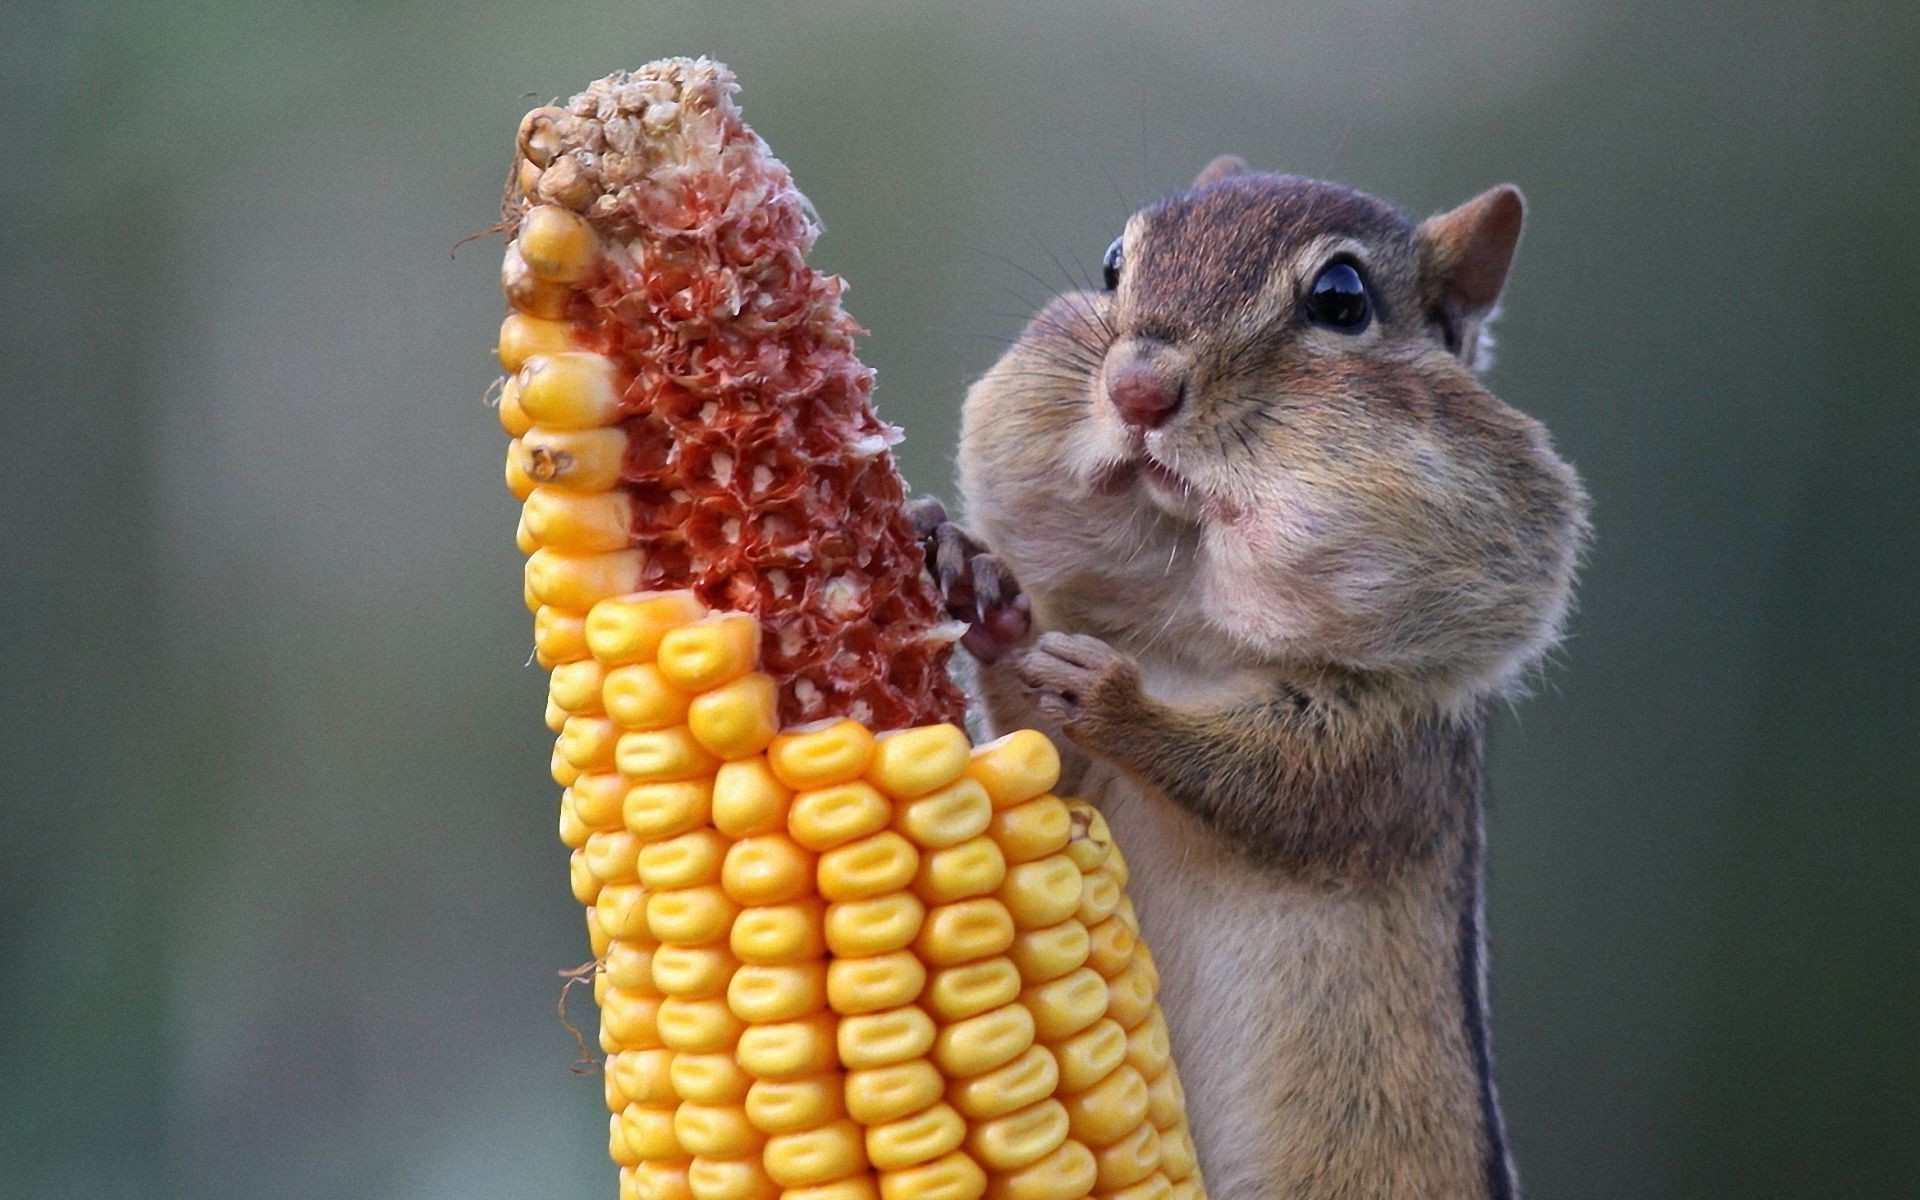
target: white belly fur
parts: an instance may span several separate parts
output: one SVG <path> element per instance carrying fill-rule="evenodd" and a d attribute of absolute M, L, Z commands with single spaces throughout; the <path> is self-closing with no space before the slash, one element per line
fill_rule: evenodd
<path fill-rule="evenodd" d="M 1250 1200 L 1275 1196 L 1466 1196 L 1477 1190 L 1480 1164 L 1451 1147 L 1473 1144 L 1474 1100 L 1463 1032 L 1436 1020 L 1435 1006 L 1457 1006 L 1457 984 L 1444 968 L 1453 924 L 1422 889 L 1391 893 L 1309 886 L 1225 852 L 1191 817 L 1100 763 L 1093 763 L 1078 791 L 1102 809 L 1130 866 L 1129 890 L 1161 976 L 1161 999 L 1186 1095 L 1193 1135 L 1212 1200 Z M 1412 1167 L 1408 1179 L 1387 1164 Z"/>

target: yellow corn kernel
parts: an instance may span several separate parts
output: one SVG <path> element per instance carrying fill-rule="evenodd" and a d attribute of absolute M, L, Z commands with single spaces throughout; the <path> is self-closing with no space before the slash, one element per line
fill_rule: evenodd
<path fill-rule="evenodd" d="M 1097 1192 L 1101 1200 L 1175 1200 L 1175 1187 L 1162 1172 L 1155 1172 L 1132 1186 L 1109 1191 Z M 1096 1154 L 1097 1162 L 1101 1161 L 1101 1154 Z M 1096 1181 L 1096 1188 L 1102 1186 Z"/>
<path fill-rule="evenodd" d="M 656 941 L 646 923 L 648 893 L 641 885 L 634 883 L 603 886 L 593 901 L 598 925 L 607 937 L 652 944 Z"/>
<path fill-rule="evenodd" d="M 712 818 L 715 826 L 724 834 L 737 838 L 785 832 L 792 793 L 773 774 L 764 759 L 751 758 L 725 763 L 718 768 L 714 781 Z"/>
<path fill-rule="evenodd" d="M 1067 920 L 1053 926 L 1021 931 L 1008 951 L 1008 957 L 1015 963 L 1025 984 L 1032 985 L 1048 982 L 1088 964 L 1091 945 L 1088 929 L 1076 920 Z"/>
<path fill-rule="evenodd" d="M 552 669 L 549 683 L 549 697 L 552 703 L 569 714 L 584 715 L 596 715 L 604 712 L 601 693 L 605 673 L 600 665 L 590 660 L 559 664 Z"/>
<path fill-rule="evenodd" d="M 1076 921 L 1069 923 L 1078 928 L 1086 929 L 1090 944 L 1087 962 L 1105 977 L 1111 978 L 1124 972 L 1131 963 L 1134 948 L 1137 942 L 1137 934 L 1117 914 L 1089 928 Z"/>
<path fill-rule="evenodd" d="M 964 1079 L 985 1073 L 1012 1061 L 1034 1044 L 1035 1024 L 1032 1013 L 1016 1002 L 949 1025 L 938 1032 L 932 1056 L 937 1065 L 950 1076 Z"/>
<path fill-rule="evenodd" d="M 913 885 L 915 894 L 930 905 L 945 904 L 964 899 L 992 894 L 1006 877 L 1007 867 L 1004 854 L 990 838 L 976 837 L 956 845 L 928 853 L 922 857 Z"/>
<path fill-rule="evenodd" d="M 518 374 L 520 405 L 538 427 L 560 430 L 582 430 L 616 425 L 623 417 L 621 399 L 624 386 L 615 363 L 604 355 L 581 351 L 539 354 L 530 358 Z"/>
<path fill-rule="evenodd" d="M 1164 1132 L 1185 1118 L 1185 1095 L 1176 1071 L 1162 1071 L 1149 1082 L 1149 1121 Z"/>
<path fill-rule="evenodd" d="M 914 944 L 926 912 L 924 905 L 912 894 L 904 892 L 833 904 L 826 910 L 825 943 L 837 957 L 864 958 L 887 954 Z"/>
<path fill-rule="evenodd" d="M 522 514 L 516 528 L 515 541 L 516 547 L 524 555 L 530 555 L 540 547 L 540 543 L 530 529 L 523 509 Z"/>
<path fill-rule="evenodd" d="M 624 1168 L 628 1168 L 640 1161 L 639 1155 L 628 1142 L 622 1112 L 615 1112 L 610 1115 L 609 1127 L 609 1153 L 614 1162 Z"/>
<path fill-rule="evenodd" d="M 911 1003 L 921 994 L 927 978 L 926 968 L 910 950 L 901 950 L 870 957 L 833 959 L 827 967 L 827 999 L 835 1011 L 844 1014 L 871 1013 Z"/>
<path fill-rule="evenodd" d="M 929 964 L 947 966 L 1002 954 L 1011 944 L 1015 934 L 1014 924 L 1007 910 L 999 901 L 989 898 L 976 898 L 942 906 L 930 912 L 914 942 L 915 949 Z"/>
<path fill-rule="evenodd" d="M 655 1160 L 643 1161 L 622 1172 L 621 1200 L 693 1200 L 686 1178 L 688 1162 L 683 1155 L 670 1160 Z"/>
<path fill-rule="evenodd" d="M 752 615 L 737 613 L 715 613 L 671 631 L 660 642 L 657 652 L 659 665 L 670 680 L 687 691 L 704 691 L 718 687 L 752 671 L 758 660 L 760 645 L 760 624 Z"/>
<path fill-rule="evenodd" d="M 1053 1095 L 1061 1080 L 1058 1062 L 1047 1048 L 1035 1044 L 1007 1064 L 974 1078 L 955 1081 L 948 1088 L 947 1099 L 962 1114 L 974 1120 L 986 1120 L 1019 1110 Z"/>
<path fill-rule="evenodd" d="M 876 740 L 873 757 L 867 771 L 869 780 L 893 797 L 911 799 L 946 786 L 959 779 L 968 765 L 971 747 L 964 731 L 952 724 L 940 724 L 896 731 L 879 735 Z"/>
<path fill-rule="evenodd" d="M 621 806 L 625 792 L 624 782 L 617 774 L 582 774 L 562 794 L 562 808 L 578 827 L 588 832 L 596 832 L 620 828 L 622 824 Z"/>
<path fill-rule="evenodd" d="M 730 945 L 734 954 L 744 962 L 768 964 L 786 963 L 815 958 L 826 952 L 827 944 L 823 930 L 824 912 L 817 899 L 808 898 L 788 904 L 747 908 L 735 919 L 730 936 Z"/>
<path fill-rule="evenodd" d="M 833 1182 L 867 1169 L 862 1130 L 851 1121 L 841 1120 L 818 1129 L 773 1136 L 765 1147 L 765 1164 L 769 1175 L 783 1186 L 794 1187 Z"/>
<path fill-rule="evenodd" d="M 1052 1047 L 1060 1069 L 1062 1091 L 1068 1095 L 1083 1092 L 1109 1075 L 1124 1062 L 1127 1048 L 1126 1032 L 1118 1023 L 1104 1018 L 1082 1032 Z"/>
<path fill-rule="evenodd" d="M 673 1135 L 672 1108 L 630 1105 L 617 1116 L 628 1144 L 640 1160 L 677 1158 L 681 1153 Z"/>
<path fill-rule="evenodd" d="M 610 1040 L 615 1043 L 611 1051 L 659 1048 L 662 1044 L 658 1032 L 658 1015 L 662 999 L 639 992 L 630 992 L 623 989 L 608 989 L 600 1001 L 600 1022 L 603 1046 Z"/>
<path fill-rule="evenodd" d="M 522 517 L 526 531 L 536 545 L 577 552 L 606 552 L 620 549 L 629 545 L 632 516 L 632 500 L 626 493 L 615 491 L 599 493 L 574 493 L 555 488 L 539 487 L 525 500 Z"/>
<path fill-rule="evenodd" d="M 799 899 L 813 891 L 816 856 L 782 833 L 742 837 L 726 851 L 720 880 L 728 895 L 743 905 L 773 905 Z"/>
<path fill-rule="evenodd" d="M 961 778 L 900 806 L 893 826 L 923 848 L 938 849 L 955 845 L 980 835 L 988 828 L 993 816 L 993 810 L 985 788 L 974 779 Z"/>
<path fill-rule="evenodd" d="M 567 321 L 532 317 L 518 312 L 510 314 L 502 323 L 496 350 L 502 368 L 510 374 L 518 373 L 530 358 L 536 355 L 564 352 L 574 347 L 574 329 Z"/>
<path fill-rule="evenodd" d="M 1059 752 L 1044 734 L 1028 729 L 1015 732 L 973 749 L 966 772 L 985 787 L 996 809 L 1010 808 L 1047 793 L 1057 782 L 1060 770 Z"/>
<path fill-rule="evenodd" d="M 1148 1200 L 1204 1200 L 1205 1195 L 1199 1174 L 1195 1173 L 1179 1180 L 1175 1180 L 1164 1197 L 1152 1197 Z M 1167 1155 L 1165 1144 L 1166 1138 L 1163 1133 L 1162 1160 L 1162 1169 L 1157 1177 L 1171 1177 L 1166 1167 Z"/>
<path fill-rule="evenodd" d="M 1107 983 L 1098 973 L 1089 968 L 1082 967 L 1056 980 L 1027 989 L 1020 998 L 1034 1013 L 1037 1039 L 1050 1044 L 1081 1032 L 1105 1015 L 1108 1001 Z"/>
<path fill-rule="evenodd" d="M 967 1149 L 984 1167 L 994 1171 L 1010 1171 L 1025 1167 L 1057 1149 L 1068 1137 L 1069 1125 L 1066 1111 L 1059 1101 L 1049 1098 L 994 1119 L 977 1124 L 968 1132 Z"/>
<path fill-rule="evenodd" d="M 1092 871 L 1104 864 L 1112 857 L 1114 848 L 1110 831 L 1102 814 L 1092 806 L 1081 801 L 1069 801 L 1067 805 L 1075 830 L 1066 850 L 1083 872 Z"/>
<path fill-rule="evenodd" d="M 1055 797 L 1044 796 L 996 813 L 988 832 L 1002 850 L 1009 864 L 1028 862 L 1060 851 L 1069 843 L 1072 830 L 1071 817 L 1065 805 Z"/>
<path fill-rule="evenodd" d="M 695 1200 L 779 1200 L 781 1189 L 765 1172 L 758 1154 L 747 1157 L 727 1160 L 696 1157 L 689 1166 L 687 1174 L 689 1187 Z"/>
<path fill-rule="evenodd" d="M 653 893 L 649 899 L 647 921 L 652 933 L 664 942 L 697 945 L 725 939 L 739 908 L 717 884 Z"/>
<path fill-rule="evenodd" d="M 843 1017 L 838 1025 L 837 1044 L 840 1060 L 848 1069 L 857 1070 L 889 1065 L 923 1057 L 932 1046 L 935 1038 L 935 1024 L 924 1011 L 912 1004 L 891 1010 Z"/>
<path fill-rule="evenodd" d="M 614 939 L 602 928 L 599 913 L 596 908 L 589 906 L 586 910 L 584 923 L 587 931 L 590 950 L 595 957 L 603 956 L 609 951 Z M 583 903 L 591 905 L 598 901 L 583 901 Z"/>
<path fill-rule="evenodd" d="M 888 1172 L 880 1177 L 880 1200 L 978 1200 L 985 1193 L 988 1183 L 986 1174 L 966 1153 L 956 1150 L 924 1164 Z"/>
<path fill-rule="evenodd" d="M 884 831 L 828 850 L 819 857 L 817 886 L 822 896 L 831 901 L 854 900 L 901 891 L 914 879 L 920 859 L 913 846 L 897 833 Z"/>
<path fill-rule="evenodd" d="M 705 617 L 707 609 L 690 590 L 628 594 L 596 604 L 587 616 L 586 641 L 595 657 L 607 664 L 652 662 L 662 641 L 670 631 Z"/>
<path fill-rule="evenodd" d="M 731 1053 L 716 1052 L 712 1053 L 674 1053 L 667 1068 L 669 1084 L 679 1098 L 691 1102 L 712 1105 L 738 1104 L 748 1096 L 753 1080 L 735 1061 Z"/>
<path fill-rule="evenodd" d="M 710 1106 L 686 1101 L 677 1108 L 674 1118 L 675 1139 L 684 1151 L 695 1155 L 719 1158 L 735 1157 L 759 1152 L 767 1136 L 753 1127 L 740 1107 L 733 1105 Z"/>
<path fill-rule="evenodd" d="M 602 979 L 611 986 L 631 990 L 647 990 L 653 987 L 652 962 L 656 948 L 625 941 L 612 942 L 608 951 L 602 958 L 597 982 Z"/>
<path fill-rule="evenodd" d="M 1022 984 L 1020 973 L 1008 957 L 998 956 L 940 970 L 931 977 L 924 1000 L 942 1022 L 950 1023 L 968 1018 L 1009 1003 L 1019 996 Z M 1104 1009 L 1105 998 L 1103 987 L 1102 1004 Z"/>
<path fill-rule="evenodd" d="M 730 978 L 740 964 L 722 944 L 696 945 L 662 944 L 653 950 L 650 965 L 652 985 L 666 996 L 685 998 L 708 998 L 720 996 L 726 991 Z"/>
<path fill-rule="evenodd" d="M 684 725 L 664 729 L 626 732 L 619 737 L 616 748 L 616 761 L 622 774 L 633 780 L 662 781 L 710 780 L 719 764 Z"/>
<path fill-rule="evenodd" d="M 671 1080 L 669 1070 L 676 1057 L 670 1050 L 657 1048 L 620 1051 L 610 1056 L 606 1065 L 607 1076 L 629 1103 L 666 1104 L 678 1099 Z"/>
<path fill-rule="evenodd" d="M 846 1115 L 843 1099 L 843 1077 L 835 1073 L 806 1078 L 786 1080 L 763 1079 L 754 1082 L 747 1094 L 745 1108 L 748 1119 L 759 1129 L 768 1134 L 780 1134 L 822 1127 Z"/>
<path fill-rule="evenodd" d="M 880 1200 L 877 1181 L 872 1174 L 862 1173 L 828 1183 L 787 1189 L 782 1192 L 782 1200 Z"/>
<path fill-rule="evenodd" d="M 889 802 L 877 789 L 862 781 L 855 780 L 814 790 L 801 791 L 794 797 L 789 814 L 789 830 L 796 841 L 811 849 L 824 851 L 873 834 L 887 826 L 891 813 Z"/>
<path fill-rule="evenodd" d="M 528 269 L 517 240 L 509 243 L 503 256 L 502 291 L 509 304 L 516 310 L 529 316 L 552 320 L 563 318 L 574 290 L 566 285 L 543 279 Z"/>
<path fill-rule="evenodd" d="M 841 719 L 785 732 L 775 738 L 768 748 L 768 764 L 782 783 L 795 790 L 825 788 L 859 779 L 867 768 L 873 755 L 874 735 L 857 721 Z"/>
<path fill-rule="evenodd" d="M 865 1142 L 868 1159 L 872 1166 L 883 1171 L 898 1170 L 928 1162 L 958 1149 L 965 1139 L 966 1125 L 958 1113 L 945 1103 L 937 1103 L 922 1112 L 866 1129 Z"/>
<path fill-rule="evenodd" d="M 1123 892 L 1120 884 L 1114 876 L 1105 870 L 1097 870 L 1083 875 L 1082 899 L 1076 913 L 1077 917 L 1090 928 L 1104 921 L 1116 911 Z"/>
<path fill-rule="evenodd" d="M 794 1021 L 754 1025 L 743 1032 L 735 1049 L 736 1061 L 756 1079 L 795 1080 L 825 1074 L 838 1068 L 834 1022 L 831 1014 L 823 1013 Z"/>
<path fill-rule="evenodd" d="M 604 773 L 614 769 L 619 730 L 611 721 L 601 717 L 570 716 L 566 718 L 556 744 L 562 758 L 579 771 L 593 773 Z"/>
<path fill-rule="evenodd" d="M 598 235 L 584 218 L 558 205 L 547 204 L 530 208 L 521 219 L 516 243 L 526 268 L 541 279 L 559 283 L 578 283 L 592 273 L 600 258 Z"/>
<path fill-rule="evenodd" d="M 660 838 L 687 832 L 706 823 L 711 812 L 712 788 L 710 783 L 696 779 L 642 783 L 627 790 L 622 803 L 624 823 L 631 832 L 643 838 Z"/>
<path fill-rule="evenodd" d="M 728 1005 L 743 1020 L 755 1023 L 769 1023 L 796 1019 L 816 1013 L 827 1006 L 826 982 L 827 963 L 818 961 L 810 963 L 774 964 L 749 964 L 738 967 L 727 987 Z"/>
<path fill-rule="evenodd" d="M 623 829 L 590 835 L 583 850 L 588 871 L 603 883 L 625 883 L 637 879 L 637 866 L 638 840 L 629 832 Z"/>
<path fill-rule="evenodd" d="M 1087 1195 L 1094 1184 L 1097 1173 L 1094 1157 L 1087 1147 L 1076 1141 L 1068 1140 L 1051 1153 L 1020 1170 L 991 1177 L 985 1196 L 990 1200 L 1076 1200 Z"/>
<path fill-rule="evenodd" d="M 1125 972 L 1109 980 L 1109 1002 L 1108 1015 L 1124 1029 L 1131 1030 L 1137 1027 L 1155 1008 L 1154 996 L 1157 989 L 1157 975 L 1149 959 L 1144 954 L 1145 945 L 1137 943 L 1133 960 Z"/>
<path fill-rule="evenodd" d="M 583 616 L 544 605 L 535 614 L 535 652 L 542 665 L 550 669 L 586 657 L 589 653 L 584 637 L 585 622 Z"/>
<path fill-rule="evenodd" d="M 1067 854 L 1054 854 L 1043 858 L 1009 867 L 1005 880 L 996 895 L 1007 908 L 1018 929 L 1034 929 L 1052 926 L 1076 915 L 1081 906 L 1085 877 Z"/>
<path fill-rule="evenodd" d="M 1113 1143 L 1095 1151 L 1097 1172 L 1096 1189 L 1101 1192 L 1115 1192 L 1141 1182 L 1154 1173 L 1160 1164 L 1161 1142 L 1159 1132 L 1151 1123 L 1143 1121 Z"/>
<path fill-rule="evenodd" d="M 526 469 L 527 453 L 522 437 L 510 441 L 504 467 L 504 480 L 511 494 L 518 500 L 523 502 L 529 498 L 539 483 Z M 523 553 L 528 552 L 522 547 Z"/>
<path fill-rule="evenodd" d="M 639 849 L 637 862 L 638 878 L 651 889 L 682 888 L 720 880 L 723 862 L 729 850 L 728 840 L 711 829 L 698 829 L 678 836 L 651 843 Z"/>
<path fill-rule="evenodd" d="M 1129 1032 L 1126 1061 L 1150 1081 L 1155 1080 L 1171 1063 L 1171 1047 L 1170 1036 L 1161 1012 L 1156 1008 L 1141 1024 Z"/>
<path fill-rule="evenodd" d="M 601 882 L 588 868 L 583 850 L 576 849 L 569 858 L 570 884 L 573 895 L 583 905 L 594 904 L 602 889 Z"/>
<path fill-rule="evenodd" d="M 845 1078 L 844 1096 L 847 1113 L 864 1126 L 878 1125 L 924 1110 L 941 1099 L 948 1081 L 932 1063 L 924 1059 L 914 1059 L 850 1072 Z"/>
<path fill-rule="evenodd" d="M 616 774 L 582 774 L 568 788 L 565 795 L 579 821 L 590 829 L 598 830 L 618 827 L 623 823 L 622 807 L 626 791 L 625 781 Z"/>
<path fill-rule="evenodd" d="M 540 603 L 584 611 L 607 597 L 630 591 L 639 583 L 645 560 L 644 551 L 631 549 L 600 553 L 577 553 L 544 546 L 528 558 L 525 570 L 528 590 Z"/>
<path fill-rule="evenodd" d="M 669 1048 L 679 1051 L 717 1054 L 733 1047 L 746 1027 L 746 1023 L 734 1016 L 723 998 L 689 999 L 669 996 L 662 1001 L 658 1017 L 660 1040 Z"/>
<path fill-rule="evenodd" d="M 559 840 L 571 849 L 579 850 L 583 848 L 586 841 L 593 831 L 578 820 L 567 793 L 563 793 L 558 826 Z"/>
<path fill-rule="evenodd" d="M 1197 1159 L 1187 1122 L 1183 1119 L 1170 1127 L 1162 1130 L 1161 1143 L 1161 1168 L 1170 1179 L 1183 1179 L 1197 1171 Z"/>
<path fill-rule="evenodd" d="M 1122 1064 L 1105 1078 L 1083 1092 L 1065 1097 L 1063 1102 L 1067 1108 L 1072 1136 L 1093 1148 L 1113 1144 L 1146 1119 L 1149 1105 L 1148 1089 L 1145 1080 L 1132 1067 Z"/>
<path fill-rule="evenodd" d="M 751 673 L 705 692 L 692 701 L 687 718 L 689 728 L 695 739 L 721 760 L 735 760 L 757 755 L 766 748 L 777 732 L 777 690 L 773 680 L 765 674 Z"/>
<path fill-rule="evenodd" d="M 535 485 L 552 485 L 583 493 L 600 493 L 619 484 L 628 440 L 624 429 L 556 430 L 536 426 L 509 445 L 509 484 L 516 474 L 528 482 L 524 492 L 515 486 L 514 494 L 524 502 Z"/>

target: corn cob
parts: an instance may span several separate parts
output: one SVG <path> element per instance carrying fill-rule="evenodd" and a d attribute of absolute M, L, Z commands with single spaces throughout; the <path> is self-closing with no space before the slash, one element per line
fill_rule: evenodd
<path fill-rule="evenodd" d="M 1089 1195 L 1143 1200 L 1203 1195 L 1147 950 L 1125 892 L 1126 866 L 1096 809 L 1053 794 L 1060 762 L 1048 738 L 1030 729 L 975 748 L 957 724 L 964 703 L 945 671 L 955 634 L 924 574 L 888 445 L 898 436 L 873 415 L 838 283 L 804 264 L 815 230 L 786 171 L 738 117 L 731 74 L 708 60 L 668 60 L 597 82 L 567 105 L 529 113 L 509 186 L 500 418 L 511 438 L 506 481 L 523 504 L 519 535 L 539 662 L 551 670 L 548 713 L 574 892 L 586 911 L 620 1196 L 706 1200 L 1078 1200 Z"/>

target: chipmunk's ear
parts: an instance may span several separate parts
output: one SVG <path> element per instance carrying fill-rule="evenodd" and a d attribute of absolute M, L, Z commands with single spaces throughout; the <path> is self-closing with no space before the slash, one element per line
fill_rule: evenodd
<path fill-rule="evenodd" d="M 1231 176 L 1247 172 L 1249 168 L 1247 163 L 1237 155 L 1221 155 L 1212 160 L 1196 177 L 1190 186 L 1190 190 L 1204 187 Z"/>
<path fill-rule="evenodd" d="M 1517 187 L 1502 183 L 1453 210 L 1426 219 L 1417 229 L 1423 290 L 1433 318 L 1449 348 L 1471 364 L 1478 365 L 1482 328 L 1498 303 L 1521 233 L 1524 220 L 1524 200 Z"/>

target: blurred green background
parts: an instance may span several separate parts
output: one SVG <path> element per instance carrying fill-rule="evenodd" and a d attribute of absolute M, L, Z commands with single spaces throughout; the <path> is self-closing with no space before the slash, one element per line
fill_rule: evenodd
<path fill-rule="evenodd" d="M 497 426 L 488 410 L 499 242 L 451 245 L 492 222 L 520 113 L 612 69 L 670 53 L 712 53 L 738 69 L 747 116 L 791 166 L 829 225 L 817 258 L 845 275 L 912 482 L 947 493 L 959 395 L 1046 291 L 1090 270 L 1133 206 L 1181 185 L 1215 152 L 1356 184 L 1426 213 L 1511 178 L 1532 201 L 1492 386 L 1550 426 L 1595 493 L 1597 538 L 1572 635 L 1540 694 L 1503 716 L 1494 737 L 1491 919 L 1499 1074 L 1523 1175 L 1535 1197 L 1920 1196 L 1920 726 L 1910 584 L 1920 536 L 1915 138 L 1920 134 L 1920 10 L 1913 5 L 1429 4 L 753 4 L 68 3 L 10 10 L 2 39 L 7 497 L 0 509 L 0 606 L 9 636 L 0 700 L 0 1197 L 612 1197 L 598 1082 L 571 1075 L 554 974 L 588 955 L 554 827 L 555 804 Z"/>

